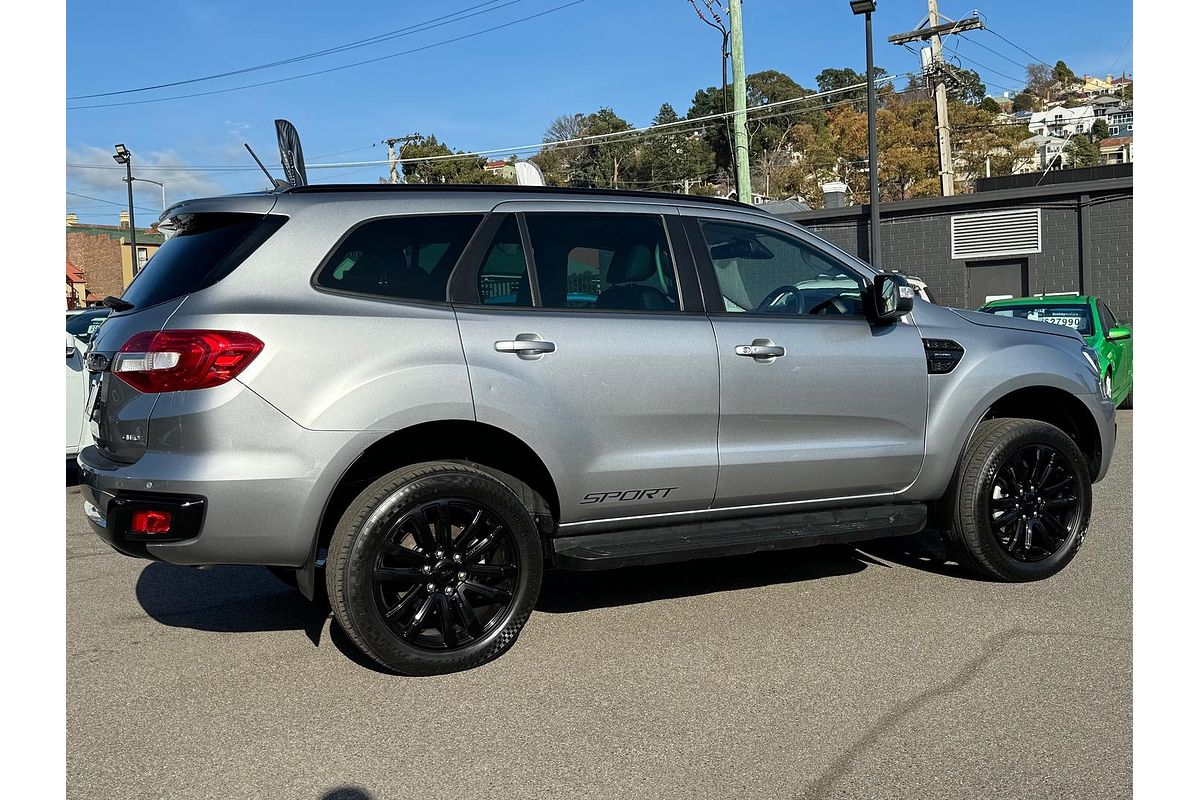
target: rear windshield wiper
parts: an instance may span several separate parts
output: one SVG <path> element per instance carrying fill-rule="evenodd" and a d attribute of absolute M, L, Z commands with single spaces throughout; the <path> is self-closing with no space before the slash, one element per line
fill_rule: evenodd
<path fill-rule="evenodd" d="M 103 305 L 115 312 L 121 312 L 133 309 L 134 304 L 117 297 L 111 295 L 106 297 L 101 301 Z"/>

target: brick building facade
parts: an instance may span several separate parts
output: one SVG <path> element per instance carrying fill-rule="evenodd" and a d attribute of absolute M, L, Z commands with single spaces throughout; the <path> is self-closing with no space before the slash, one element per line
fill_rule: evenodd
<path fill-rule="evenodd" d="M 89 225 L 74 223 L 69 216 L 66 228 L 66 258 L 85 274 L 88 291 L 100 298 L 111 295 L 119 296 L 132 278 L 134 259 L 141 263 L 147 261 L 166 238 L 154 229 L 137 229 L 137 253 L 132 253 L 128 225 Z"/>

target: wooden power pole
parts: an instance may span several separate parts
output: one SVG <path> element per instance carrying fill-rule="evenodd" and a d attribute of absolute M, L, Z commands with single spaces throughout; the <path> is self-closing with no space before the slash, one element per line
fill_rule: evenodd
<path fill-rule="evenodd" d="M 942 196 L 954 195 L 954 171 L 951 148 L 946 85 L 947 71 L 943 57 L 941 36 L 984 28 L 983 22 L 976 17 L 956 21 L 942 16 L 938 10 L 938 0 L 927 0 L 928 16 L 913 31 L 889 36 L 888 41 L 898 45 L 917 40 L 930 41 L 932 60 L 929 72 L 934 84 L 934 93 L 937 121 L 937 139 Z"/>
<path fill-rule="evenodd" d="M 389 174 L 389 182 L 393 184 L 398 184 L 404 182 L 398 169 L 400 158 L 400 153 L 403 146 L 411 142 L 420 140 L 421 136 L 415 133 L 402 137 L 396 137 L 388 138 L 382 141 L 388 148 Z M 398 143 L 401 148 L 395 148 Z"/>

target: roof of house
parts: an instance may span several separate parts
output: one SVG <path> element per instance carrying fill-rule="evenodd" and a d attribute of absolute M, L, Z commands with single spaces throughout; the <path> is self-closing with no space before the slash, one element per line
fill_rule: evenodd
<path fill-rule="evenodd" d="M 82 233 L 103 236 L 116 240 L 129 239 L 129 228 L 109 225 L 87 224 L 74 224 L 65 226 L 68 233 Z M 136 232 L 139 244 L 162 244 L 166 237 L 155 229 L 138 228 Z"/>
<path fill-rule="evenodd" d="M 82 271 L 68 260 L 66 262 L 66 281 L 72 283 L 83 283 L 85 279 Z"/>
<path fill-rule="evenodd" d="M 1117 137 L 1109 137 L 1100 141 L 1099 145 L 1101 148 L 1110 147 L 1120 147 L 1133 142 L 1133 136 L 1119 136 Z"/>

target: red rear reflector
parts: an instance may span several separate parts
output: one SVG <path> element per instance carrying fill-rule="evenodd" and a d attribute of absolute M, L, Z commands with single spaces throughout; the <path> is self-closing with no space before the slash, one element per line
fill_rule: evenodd
<path fill-rule="evenodd" d="M 166 511 L 148 510 L 133 511 L 130 532 L 141 534 L 156 534 L 169 533 L 171 528 L 171 513 Z"/>
<path fill-rule="evenodd" d="M 164 330 L 139 333 L 130 338 L 113 359 L 112 372 L 118 377 L 141 392 L 152 393 L 207 388 L 223 384 L 231 380 L 252 362 L 265 345 L 251 334 L 233 331 L 191 330 Z"/>

